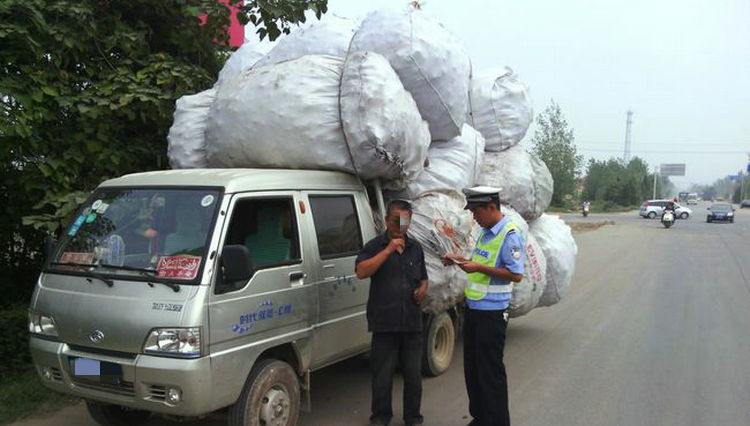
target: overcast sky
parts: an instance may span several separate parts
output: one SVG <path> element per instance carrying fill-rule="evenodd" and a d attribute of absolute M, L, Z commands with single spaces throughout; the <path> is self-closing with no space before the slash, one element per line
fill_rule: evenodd
<path fill-rule="evenodd" d="M 559 104 L 575 134 L 578 151 L 587 158 L 606 159 L 623 155 L 627 109 L 633 109 L 632 152 L 653 167 L 663 163 L 686 163 L 687 176 L 671 178 L 680 188 L 695 183 L 709 183 L 746 167 L 750 150 L 750 0 L 635 0 L 614 2 L 595 0 L 533 0 L 527 1 L 427 0 L 422 9 L 433 15 L 466 44 L 476 71 L 508 64 L 530 86 L 536 114 L 541 113 L 553 98 Z M 361 18 L 377 4 L 401 8 L 409 2 L 402 0 L 382 0 L 376 3 L 362 0 L 329 0 L 329 11 L 341 16 Z M 529 147 L 534 128 L 527 134 L 524 144 Z"/>

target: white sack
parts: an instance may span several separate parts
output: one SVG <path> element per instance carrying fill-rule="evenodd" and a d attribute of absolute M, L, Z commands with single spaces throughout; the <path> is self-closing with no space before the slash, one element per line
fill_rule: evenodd
<path fill-rule="evenodd" d="M 546 276 L 547 262 L 540 245 L 531 233 L 524 234 L 525 251 L 524 272 L 523 279 L 519 282 L 513 284 L 513 293 L 509 309 L 509 317 L 518 317 L 526 314 L 536 307 L 545 288 L 546 284 Z"/>
<path fill-rule="evenodd" d="M 388 62 L 384 57 L 376 53 L 359 51 L 351 53 L 346 60 L 341 81 L 340 94 L 341 119 L 356 173 L 365 180 L 383 176 L 386 180 L 385 185 L 389 188 L 402 188 L 422 172 L 428 151 L 430 136 L 427 124 L 421 117 L 412 96 L 406 91 Z"/>
<path fill-rule="evenodd" d="M 385 56 L 390 62 L 407 91 L 410 92 L 416 102 L 422 117 L 428 122 L 432 140 L 449 140 L 459 135 L 468 113 L 468 96 L 471 68 L 469 56 L 464 46 L 439 23 L 421 11 L 411 8 L 407 11 L 381 10 L 371 12 L 364 20 L 352 40 L 350 51 L 364 50 L 377 52 Z"/>
<path fill-rule="evenodd" d="M 172 168 L 205 168 L 207 163 L 206 156 L 205 129 L 211 106 L 216 96 L 216 90 L 213 88 L 196 94 L 183 96 L 176 101 L 176 108 L 174 114 L 174 120 L 167 137 L 168 141 L 168 157 Z"/>
<path fill-rule="evenodd" d="M 307 26 L 299 29 L 280 39 L 276 46 L 258 61 L 255 66 L 265 66 L 299 58 L 303 56 L 314 54 L 319 55 L 328 55 L 343 58 L 347 56 L 348 47 L 358 24 L 352 20 L 334 15 L 324 15 L 320 21 L 314 21 Z"/>
<path fill-rule="evenodd" d="M 551 200 L 553 188 L 553 181 L 550 173 L 545 164 L 534 153 L 528 153 L 520 144 L 501 152 L 485 152 L 483 167 L 477 184 L 502 188 L 500 192 L 500 201 L 509 204 L 521 214 L 526 220 L 532 220 L 540 216 L 547 208 Z"/>
<path fill-rule="evenodd" d="M 470 98 L 471 117 L 470 122 L 486 139 L 486 151 L 501 151 L 519 143 L 526 133 L 533 119 L 533 109 L 528 88 L 518 80 L 517 75 L 508 67 L 504 67 L 499 70 L 482 73 L 478 76 L 473 76 L 471 83 Z"/>
<path fill-rule="evenodd" d="M 263 58 L 276 45 L 276 41 L 271 42 L 266 39 L 262 41 L 245 41 L 226 61 L 219 73 L 218 80 L 216 84 L 220 84 L 224 81 L 230 80 L 244 71 L 253 68 L 261 58 Z"/>
<path fill-rule="evenodd" d="M 421 120 L 416 106 L 385 59 L 376 54 L 363 52 L 351 55 L 345 66 L 342 59 L 329 56 L 310 55 L 294 60 L 250 70 L 219 86 L 206 131 L 208 167 L 274 167 L 279 168 L 336 170 L 358 174 L 365 179 L 381 177 L 387 187 L 398 187 L 422 170 L 429 140 L 426 123 Z M 345 133 L 352 138 L 348 147 Z"/>
<path fill-rule="evenodd" d="M 399 198 L 414 199 L 429 191 L 450 189 L 460 191 L 464 188 L 473 186 L 477 179 L 481 170 L 484 159 L 484 139 L 481 134 L 468 125 L 464 123 L 461 135 L 454 138 L 449 141 L 432 141 L 428 151 L 428 165 L 413 181 L 409 182 L 406 189 L 401 193 Z"/>
<path fill-rule="evenodd" d="M 547 261 L 546 286 L 539 302 L 539 306 L 550 306 L 559 302 L 568 291 L 575 269 L 575 263 L 578 250 L 577 245 L 572 235 L 571 228 L 557 216 L 544 214 L 530 224 L 530 231 L 535 237 L 539 243 Z"/>
<path fill-rule="evenodd" d="M 529 225 L 517 211 L 506 205 L 502 205 L 501 208 L 503 215 L 509 217 L 519 230 L 524 241 L 525 246 L 524 277 L 519 283 L 513 283 L 514 289 L 510 304 L 509 313 L 510 317 L 516 317 L 524 315 L 536 307 L 546 285 L 546 277 L 547 263 L 542 251 L 540 245 L 536 239 L 529 231 Z"/>
<path fill-rule="evenodd" d="M 442 257 L 448 253 L 460 254 L 465 257 L 470 257 L 476 239 L 471 212 L 464 210 L 465 200 L 462 194 L 454 191 L 428 193 L 412 202 L 413 211 L 409 235 L 419 241 L 424 251 L 429 281 L 428 291 L 422 306 L 423 311 L 434 313 L 441 313 L 463 300 L 464 288 L 467 283 L 467 274 L 456 266 L 442 266 Z"/>

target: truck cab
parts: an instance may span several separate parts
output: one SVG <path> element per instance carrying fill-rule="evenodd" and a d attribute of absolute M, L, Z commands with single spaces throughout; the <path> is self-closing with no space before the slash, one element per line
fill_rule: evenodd
<path fill-rule="evenodd" d="M 371 203 L 364 185 L 356 177 L 338 172 L 260 169 L 198 169 L 150 172 L 128 175 L 103 182 L 81 207 L 50 256 L 40 276 L 30 306 L 30 347 L 35 366 L 46 387 L 86 399 L 90 414 L 101 424 L 138 423 L 154 412 L 183 417 L 199 416 L 230 406 L 229 424 L 295 424 L 301 403 L 300 391 L 309 390 L 309 372 L 370 350 L 365 313 L 370 281 L 356 279 L 353 262 L 364 243 L 376 235 Z"/>

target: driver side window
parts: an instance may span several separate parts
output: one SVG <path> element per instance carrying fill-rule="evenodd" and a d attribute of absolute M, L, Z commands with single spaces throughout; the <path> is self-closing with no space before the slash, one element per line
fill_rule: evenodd
<path fill-rule="evenodd" d="M 224 245 L 244 245 L 249 251 L 254 271 L 266 268 L 297 263 L 301 262 L 299 239 L 292 197 L 280 197 L 278 198 L 256 198 L 240 200 L 235 205 L 226 240 Z"/>

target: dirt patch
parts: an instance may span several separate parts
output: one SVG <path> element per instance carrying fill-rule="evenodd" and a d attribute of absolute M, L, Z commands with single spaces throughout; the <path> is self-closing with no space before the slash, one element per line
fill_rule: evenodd
<path fill-rule="evenodd" d="M 604 220 L 606 221 L 588 222 L 571 222 L 567 223 L 571 228 L 574 234 L 595 230 L 600 228 L 606 225 L 615 225 L 617 222 L 610 220 Z"/>

